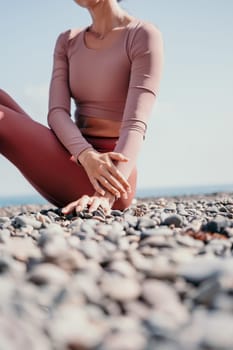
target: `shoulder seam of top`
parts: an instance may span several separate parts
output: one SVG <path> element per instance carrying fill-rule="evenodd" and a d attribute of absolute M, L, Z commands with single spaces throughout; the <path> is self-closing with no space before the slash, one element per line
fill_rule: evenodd
<path fill-rule="evenodd" d="M 78 29 L 73 29 L 73 33 L 72 34 L 72 29 L 69 29 L 66 31 L 62 33 L 66 36 L 66 52 L 67 58 L 71 59 L 70 58 L 73 54 L 75 50 L 70 51 L 72 43 L 73 40 L 77 39 L 77 38 L 79 35 L 84 29 L 85 28 L 76 28 Z M 73 34 L 75 35 L 72 35 Z"/>
<path fill-rule="evenodd" d="M 84 29 L 82 28 L 78 28 L 74 29 L 70 29 L 68 30 L 69 34 L 68 41 L 75 39 L 79 33 L 80 34 Z"/>

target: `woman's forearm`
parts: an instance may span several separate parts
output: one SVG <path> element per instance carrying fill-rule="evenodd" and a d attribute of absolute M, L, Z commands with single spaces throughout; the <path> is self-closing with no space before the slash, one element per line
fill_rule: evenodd
<path fill-rule="evenodd" d="M 91 149 L 93 148 L 86 140 L 82 135 L 80 131 L 76 125 L 70 117 L 67 112 L 59 109 L 55 109 L 50 112 L 48 116 L 48 123 L 49 125 L 66 149 L 77 159 L 79 155 L 83 151 L 88 148 Z"/>

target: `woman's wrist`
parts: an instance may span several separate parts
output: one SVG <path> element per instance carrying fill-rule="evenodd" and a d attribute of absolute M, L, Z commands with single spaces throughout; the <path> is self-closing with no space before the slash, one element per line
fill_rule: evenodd
<path fill-rule="evenodd" d="M 77 162 L 81 165 L 83 165 L 85 162 L 86 157 L 87 159 L 88 154 L 93 153 L 91 152 L 96 152 L 93 148 L 89 147 L 91 148 L 88 148 L 84 150 L 79 154 L 77 158 Z"/>

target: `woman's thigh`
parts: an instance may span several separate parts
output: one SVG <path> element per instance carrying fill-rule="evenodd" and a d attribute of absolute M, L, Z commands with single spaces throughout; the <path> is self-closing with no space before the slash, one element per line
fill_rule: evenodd
<path fill-rule="evenodd" d="M 69 153 L 58 140 L 53 132 L 48 128 L 42 125 L 25 115 L 14 111 L 4 106 L 0 106 L 0 113 L 3 112 L 3 118 L 0 117 L 0 153 L 13 163 L 27 179 L 36 189 L 44 197 L 57 206 L 62 206 L 76 199 L 84 194 L 93 194 L 92 187 L 84 170 L 81 166 L 77 165 Z"/>
<path fill-rule="evenodd" d="M 83 168 L 77 164 L 69 153 L 63 146 L 54 134 L 52 130 L 35 121 L 25 114 L 0 104 L 0 152 L 17 167 L 24 176 L 40 194 L 53 204 L 59 207 L 64 206 L 70 202 L 76 200 L 84 194 L 91 195 L 95 192 Z M 123 209 L 129 205 L 134 195 L 134 190 L 128 200 L 119 200 L 114 207 L 119 209 Z M 136 184 L 136 171 L 135 169 L 129 180 L 134 188 Z"/>

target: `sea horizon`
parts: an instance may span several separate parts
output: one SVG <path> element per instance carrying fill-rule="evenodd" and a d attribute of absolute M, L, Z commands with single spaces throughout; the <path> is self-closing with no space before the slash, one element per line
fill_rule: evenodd
<path fill-rule="evenodd" d="M 233 184 L 223 184 L 219 185 L 205 185 L 183 186 L 174 186 L 146 188 L 139 188 L 136 192 L 136 198 L 157 197 L 164 197 L 190 195 L 201 195 L 218 193 L 220 192 L 233 193 Z M 5 195 L 0 197 L 0 207 L 7 206 L 15 205 L 38 204 L 45 204 L 49 202 L 38 194 L 24 194 L 20 195 L 18 194 L 16 195 L 11 195 L 7 196 Z"/>

